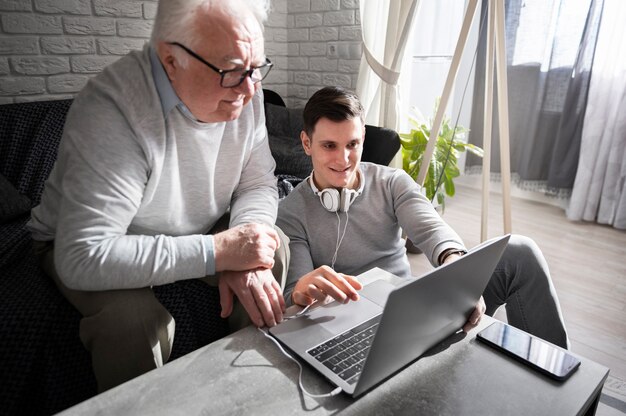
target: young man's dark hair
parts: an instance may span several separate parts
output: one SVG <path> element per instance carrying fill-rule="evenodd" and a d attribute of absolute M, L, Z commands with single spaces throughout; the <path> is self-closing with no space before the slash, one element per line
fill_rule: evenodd
<path fill-rule="evenodd" d="M 303 129 L 310 138 L 312 136 L 315 126 L 321 118 L 327 118 L 332 121 L 338 122 L 359 117 L 364 122 L 364 109 L 357 96 L 353 93 L 341 87 L 332 86 L 322 88 L 313 94 L 305 106 L 303 113 Z"/>

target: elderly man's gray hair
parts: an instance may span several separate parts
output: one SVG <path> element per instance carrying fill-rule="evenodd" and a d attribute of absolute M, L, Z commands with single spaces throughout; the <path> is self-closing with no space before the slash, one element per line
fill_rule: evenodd
<path fill-rule="evenodd" d="M 240 0 L 236 1 L 230 0 L 160 0 L 158 6 L 157 13 L 152 32 L 151 41 L 154 46 L 158 41 L 179 42 L 193 49 L 201 41 L 193 28 L 193 19 L 196 11 L 201 8 L 222 7 L 225 12 L 235 17 L 241 11 L 241 7 L 246 7 L 254 15 L 262 30 L 267 19 L 270 6 L 270 0 Z M 179 60 L 182 65 L 186 65 L 187 55 L 181 55 Z"/>

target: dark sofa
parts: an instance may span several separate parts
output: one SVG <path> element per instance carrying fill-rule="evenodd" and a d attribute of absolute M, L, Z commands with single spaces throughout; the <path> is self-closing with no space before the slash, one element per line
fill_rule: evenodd
<path fill-rule="evenodd" d="M 59 293 L 52 282 L 38 267 L 32 251 L 30 235 L 25 228 L 31 208 L 39 203 L 44 184 L 54 164 L 66 114 L 71 104 L 70 100 L 0 105 L 0 271 L 0 332 L 2 339 L 0 350 L 0 401 L 3 414 L 50 414 L 58 412 L 96 394 L 96 385 L 88 353 L 81 344 L 78 334 L 80 315 Z M 176 320 L 176 335 L 170 361 L 222 337 L 228 333 L 228 322 L 219 318 L 219 295 L 216 289 L 196 280 L 188 280 L 153 288 L 157 297 Z M 276 172 L 280 196 L 284 196 L 311 171 L 311 164 L 300 146 L 301 111 L 284 108 L 281 98 L 271 92 L 266 94 L 267 124 L 272 152 L 277 162 Z M 368 126 L 364 159 L 387 165 L 399 147 L 399 138 L 394 131 Z"/>

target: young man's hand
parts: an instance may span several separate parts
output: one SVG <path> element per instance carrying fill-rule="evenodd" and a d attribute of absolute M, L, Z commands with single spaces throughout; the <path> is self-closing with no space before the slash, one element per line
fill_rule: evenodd
<path fill-rule="evenodd" d="M 481 296 L 475 307 L 475 308 L 470 317 L 463 327 L 463 331 L 467 333 L 472 329 L 476 327 L 479 323 L 486 310 L 486 305 L 482 296 Z M 458 253 L 452 253 L 445 258 L 444 263 L 445 264 L 453 262 L 461 258 L 462 254 Z"/>
<path fill-rule="evenodd" d="M 359 298 L 357 291 L 362 289 L 362 285 L 355 277 L 336 272 L 328 266 L 322 266 L 317 269 L 310 272 L 300 278 L 293 291 L 292 295 L 292 299 L 294 303 L 302 306 L 309 305 L 316 301 L 324 301 L 330 297 L 342 303 L 346 303 L 350 300 L 357 301 Z"/>
<path fill-rule="evenodd" d="M 463 331 L 467 333 L 468 332 L 479 324 L 486 310 L 486 305 L 482 296 L 481 296 L 472 314 L 468 320 L 463 327 Z"/>

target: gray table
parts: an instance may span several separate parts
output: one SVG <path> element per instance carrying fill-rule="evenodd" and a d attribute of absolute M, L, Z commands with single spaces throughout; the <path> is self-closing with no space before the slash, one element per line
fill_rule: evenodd
<path fill-rule="evenodd" d="M 323 415 L 339 413 L 343 415 L 383 414 L 478 415 L 568 415 L 594 414 L 609 369 L 583 358 L 580 368 L 564 383 L 555 382 L 476 341 L 476 333 L 494 320 L 485 316 L 478 328 L 467 334 L 459 333 L 451 336 L 408 367 L 358 399 L 354 399 L 344 394 L 328 398 L 314 399 L 302 394 L 298 387 L 298 367 L 281 353 L 276 346 L 255 328 L 249 327 L 71 408 L 61 414 L 68 415 L 100 414 L 123 415 L 135 414 L 158 415 L 218 415 L 225 414 L 248 415 Z M 306 366 L 302 381 L 309 392 L 321 394 L 331 391 L 334 387 Z"/>

